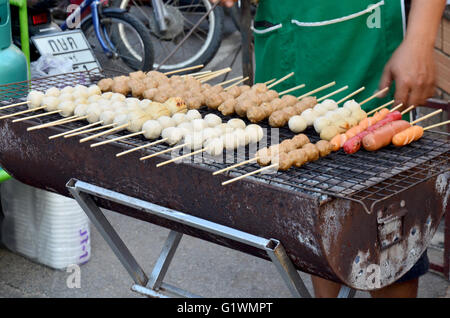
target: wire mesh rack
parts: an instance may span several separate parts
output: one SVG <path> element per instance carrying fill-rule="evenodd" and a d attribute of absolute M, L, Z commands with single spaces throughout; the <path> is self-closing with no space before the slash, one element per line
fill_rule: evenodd
<path fill-rule="evenodd" d="M 257 182 L 262 182 L 296 191 L 300 191 L 318 195 L 325 195 L 352 200 L 361 203 L 366 211 L 370 213 L 377 202 L 396 195 L 435 176 L 449 171 L 450 147 L 449 138 L 450 134 L 439 132 L 427 131 L 420 140 L 404 147 L 389 146 L 376 152 L 369 152 L 362 150 L 352 155 L 347 155 L 341 150 L 317 161 L 308 163 L 300 168 L 292 168 L 284 172 L 270 171 L 248 177 Z M 51 87 L 73 86 L 79 84 L 88 85 L 98 82 L 104 75 L 97 70 L 86 72 L 77 72 L 0 86 L 0 106 L 23 101 L 30 89 L 44 91 Z M 256 150 L 295 136 L 287 128 L 275 129 L 271 128 L 266 121 L 259 124 L 264 128 L 265 136 L 262 142 L 231 152 L 226 152 L 220 157 L 212 157 L 204 153 L 184 160 L 181 162 L 198 165 L 213 171 L 225 168 L 230 165 L 253 157 Z M 146 145 L 150 142 L 141 135 L 114 142 L 128 148 Z M 233 177 L 254 171 L 260 167 L 255 163 L 236 168 L 227 172 L 228 176 Z M 139 150 L 143 156 L 158 152 L 170 148 L 165 144 L 161 144 Z M 58 115 L 50 115 L 29 120 L 36 124 L 46 123 L 62 118 Z M 87 125 L 85 120 L 60 125 L 58 129 L 69 130 Z M 128 131 L 121 131 L 110 135 L 99 137 L 95 142 L 127 135 Z M 0 114 L 9 114 L 28 108 L 25 105 L 8 109 L 0 110 Z M 314 130 L 309 129 L 304 132 L 313 143 L 320 140 Z M 215 113 L 225 120 L 233 118 L 209 109 L 200 109 L 201 114 Z M 180 154 L 186 150 L 182 149 L 161 156 L 165 158 Z M 80 134 L 79 139 L 96 133 Z"/>

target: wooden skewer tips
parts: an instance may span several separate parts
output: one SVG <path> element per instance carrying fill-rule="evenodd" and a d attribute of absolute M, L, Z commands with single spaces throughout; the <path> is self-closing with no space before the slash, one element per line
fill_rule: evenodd
<path fill-rule="evenodd" d="M 91 136 L 81 139 L 80 142 L 81 143 L 94 139 L 99 137 L 113 133 L 120 130 L 124 129 L 129 126 L 129 123 L 128 123 L 112 128 L 108 130 Z"/>
<path fill-rule="evenodd" d="M 424 120 L 432 117 L 442 112 L 444 110 L 440 109 L 436 111 L 420 118 L 412 122 L 411 121 L 411 125 L 413 125 L 423 121 Z"/>
<path fill-rule="evenodd" d="M 159 140 L 151 143 L 127 150 L 120 153 L 116 154 L 116 157 L 119 157 L 141 149 L 147 148 L 164 142 L 168 140 L 168 138 L 164 138 L 164 139 Z"/>
<path fill-rule="evenodd" d="M 260 157 L 256 157 L 251 159 L 250 159 L 236 164 L 220 170 L 214 172 L 211 174 L 216 175 L 221 174 L 225 172 L 241 166 L 247 164 L 251 163 L 258 160 L 259 158 Z"/>
<path fill-rule="evenodd" d="M 252 175 L 257 174 L 270 169 L 274 169 L 278 167 L 279 165 L 279 163 L 275 163 L 271 165 L 257 170 L 243 175 L 229 180 L 224 182 L 222 182 L 222 186 L 228 185 L 229 184 L 247 177 Z"/>
<path fill-rule="evenodd" d="M 426 131 L 430 129 L 436 128 L 444 125 L 450 124 L 450 120 L 447 120 L 447 121 L 432 125 L 425 128 L 424 127 L 424 131 Z"/>

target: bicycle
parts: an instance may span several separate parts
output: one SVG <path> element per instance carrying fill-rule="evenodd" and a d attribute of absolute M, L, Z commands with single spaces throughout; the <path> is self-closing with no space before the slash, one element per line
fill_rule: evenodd
<path fill-rule="evenodd" d="M 163 65 L 159 65 L 175 48 L 178 42 L 182 40 L 189 31 L 196 23 L 211 7 L 210 0 L 113 0 L 112 5 L 115 7 L 126 10 L 131 13 L 144 23 L 152 39 L 153 46 L 155 51 L 155 59 L 153 67 L 165 72 L 187 67 L 201 64 L 206 65 L 215 55 L 221 43 L 223 29 L 224 13 L 222 7 L 216 7 L 192 34 L 174 55 Z"/>
<path fill-rule="evenodd" d="M 154 55 L 152 41 L 144 25 L 136 18 L 131 14 L 123 10 L 116 8 L 104 8 L 104 1 L 96 0 L 85 0 L 68 16 L 60 27 L 63 31 L 69 29 L 69 26 L 79 27 L 73 23 L 90 7 L 91 13 L 82 20 L 80 26 L 92 48 L 102 68 L 106 70 L 122 73 L 138 70 L 148 71 L 152 69 L 154 62 Z"/>

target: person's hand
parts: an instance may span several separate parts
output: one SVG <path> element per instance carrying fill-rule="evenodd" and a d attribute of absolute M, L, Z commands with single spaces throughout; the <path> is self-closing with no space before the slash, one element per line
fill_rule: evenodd
<path fill-rule="evenodd" d="M 213 3 L 220 2 L 220 4 L 229 8 L 230 8 L 239 0 L 211 0 L 209 1 Z"/>
<path fill-rule="evenodd" d="M 432 97 L 435 92 L 435 86 L 436 72 L 433 48 L 413 40 L 405 40 L 396 50 L 389 61 L 386 65 L 378 88 L 382 89 L 389 86 L 389 88 L 394 80 L 396 85 L 395 100 L 396 104 L 403 103 L 405 108 L 410 105 L 414 105 L 418 106 L 426 102 L 427 98 Z"/>

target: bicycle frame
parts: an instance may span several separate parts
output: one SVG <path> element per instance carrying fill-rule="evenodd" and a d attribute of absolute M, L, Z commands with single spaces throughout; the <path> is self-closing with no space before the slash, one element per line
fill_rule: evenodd
<path fill-rule="evenodd" d="M 163 4 L 162 0 L 152 0 L 152 4 L 154 11 L 154 15 L 156 20 L 158 24 L 159 30 L 162 33 L 166 32 L 168 28 L 166 22 L 166 17 L 167 13 Z"/>
<path fill-rule="evenodd" d="M 75 21 L 77 17 L 81 17 L 82 13 L 89 7 L 91 8 L 91 15 L 92 17 L 94 30 L 97 38 L 104 52 L 109 56 L 113 54 L 113 52 L 110 48 L 114 48 L 114 47 L 106 34 L 102 29 L 100 24 L 99 13 L 99 8 L 102 4 L 102 0 L 85 0 L 79 5 L 77 9 L 72 12 L 66 19 L 65 22 L 59 27 L 64 31 L 70 28 L 67 26 L 74 21 Z"/>

